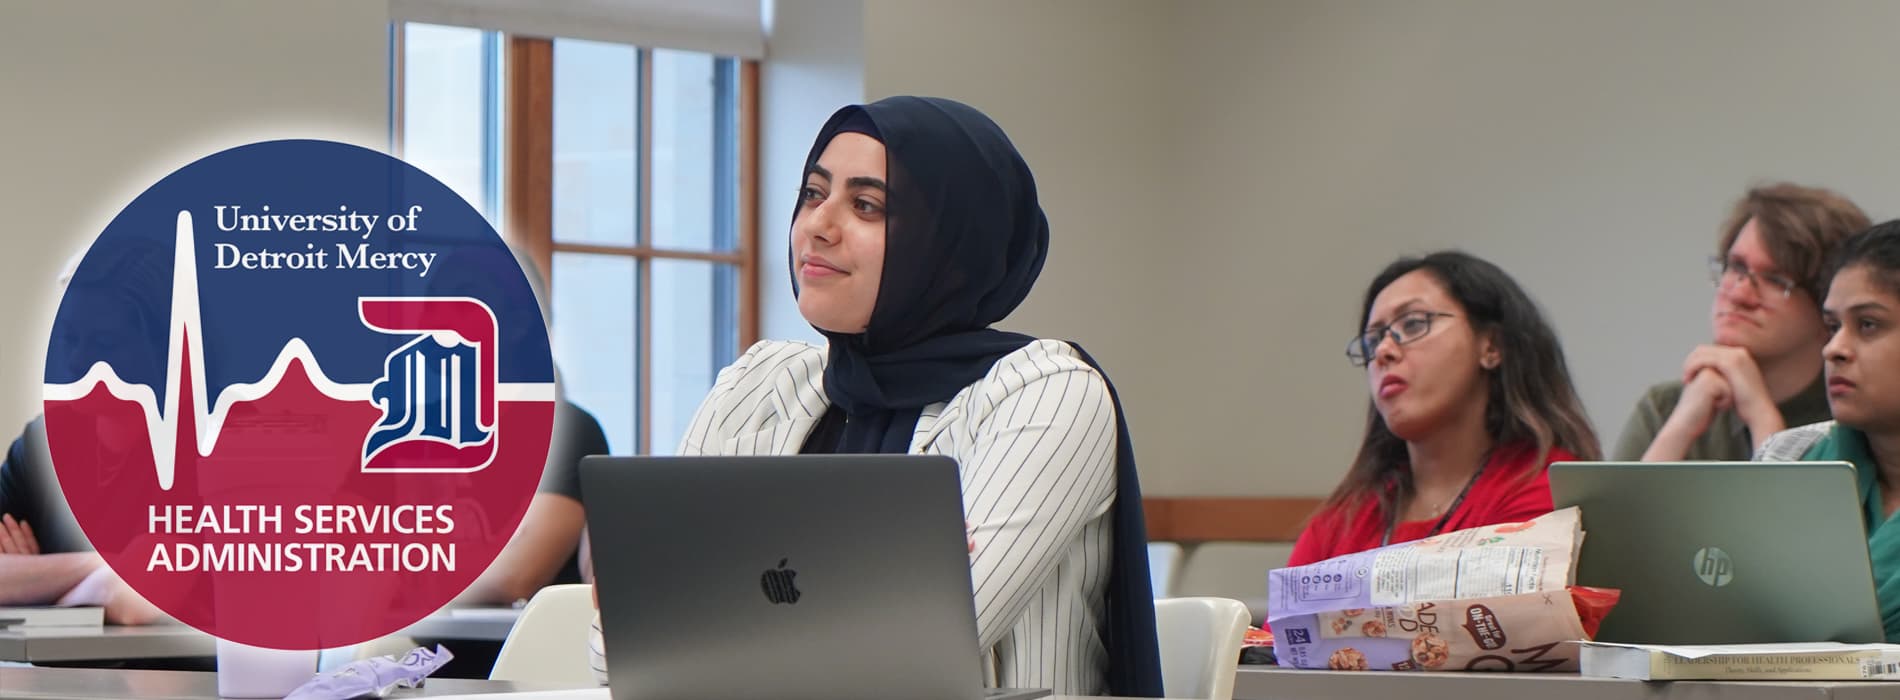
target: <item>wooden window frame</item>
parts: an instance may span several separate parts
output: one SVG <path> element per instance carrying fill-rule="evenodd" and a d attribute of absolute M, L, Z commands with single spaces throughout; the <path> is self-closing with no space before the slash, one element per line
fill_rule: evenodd
<path fill-rule="evenodd" d="M 551 291 L 558 282 L 553 275 L 552 257 L 558 252 L 619 256 L 634 260 L 638 270 L 636 350 L 636 455 L 652 452 L 652 265 L 655 260 L 685 260 L 731 264 L 738 272 L 737 347 L 742 350 L 758 341 L 760 320 L 758 179 L 759 173 L 759 64 L 753 60 L 738 59 L 738 145 L 737 242 L 732 252 L 674 250 L 653 246 L 651 194 L 652 180 L 652 50 L 640 47 L 637 225 L 636 246 L 620 246 L 556 241 L 553 229 L 553 41 L 545 38 L 511 36 L 506 39 L 504 118 L 505 127 L 503 197 L 510 240 L 540 267 Z"/>

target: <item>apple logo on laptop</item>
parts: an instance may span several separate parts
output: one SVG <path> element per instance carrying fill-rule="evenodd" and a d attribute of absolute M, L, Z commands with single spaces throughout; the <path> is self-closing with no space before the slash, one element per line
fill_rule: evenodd
<path fill-rule="evenodd" d="M 795 570 L 786 568 L 789 560 L 785 558 L 779 562 L 777 568 L 765 571 L 761 580 L 762 587 L 767 598 L 773 604 L 796 604 L 802 595 L 794 584 Z"/>
<path fill-rule="evenodd" d="M 1730 556 L 1720 548 L 1707 547 L 1697 551 L 1693 564 L 1697 577 L 1704 583 L 1712 587 L 1723 587 L 1733 580 L 1733 565 Z"/>

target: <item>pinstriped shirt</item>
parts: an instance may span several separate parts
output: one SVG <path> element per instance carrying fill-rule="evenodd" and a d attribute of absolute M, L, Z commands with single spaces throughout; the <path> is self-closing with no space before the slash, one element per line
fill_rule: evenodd
<path fill-rule="evenodd" d="M 1829 420 L 1787 429 L 1770 436 L 1753 457 L 1753 461 L 1780 462 L 1803 461 L 1809 450 L 1832 433 L 1835 421 Z"/>
<path fill-rule="evenodd" d="M 960 465 L 964 510 L 972 528 L 971 572 L 980 645 L 986 650 L 986 682 L 996 687 L 1051 688 L 1058 695 L 1092 695 L 1104 692 L 1107 655 L 1102 639 L 1113 534 L 1110 513 L 1115 496 L 1116 418 L 1105 380 L 1066 343 L 1040 339 L 1000 359 L 987 375 L 944 402 L 925 407 L 917 422 L 909 453 L 952 456 Z M 795 455 L 830 405 L 823 388 L 826 348 L 800 342 L 764 341 L 723 370 L 695 416 L 677 452 L 683 455 Z M 592 664 L 603 684 L 607 675 L 597 615 L 590 641 Z"/>

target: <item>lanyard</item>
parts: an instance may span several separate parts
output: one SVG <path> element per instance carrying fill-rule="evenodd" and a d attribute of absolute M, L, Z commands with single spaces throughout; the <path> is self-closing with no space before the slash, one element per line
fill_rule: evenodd
<path fill-rule="evenodd" d="M 1469 491 L 1488 465 L 1490 453 L 1487 451 L 1478 468 L 1469 479 L 1445 511 L 1425 537 L 1429 537 L 1439 534 L 1462 503 Z M 1387 514 L 1386 525 L 1380 546 L 1390 546 L 1399 515 L 1395 507 L 1392 512 Z"/>

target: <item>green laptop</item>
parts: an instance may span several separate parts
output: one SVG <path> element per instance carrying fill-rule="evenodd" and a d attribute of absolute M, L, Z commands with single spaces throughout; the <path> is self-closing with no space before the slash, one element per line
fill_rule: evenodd
<path fill-rule="evenodd" d="M 1596 639 L 1611 642 L 1669 644 L 1721 644 L 1828 641 L 1863 643 L 1884 642 L 1853 465 L 1843 462 L 1677 462 L 1673 463 L 1559 462 L 1548 470 L 1555 507 L 1579 506 L 1586 535 L 1578 564 L 1578 585 L 1622 589 L 1622 599 L 1604 621 Z"/>

